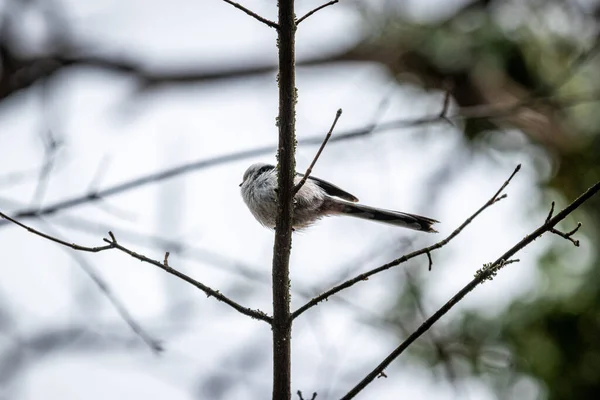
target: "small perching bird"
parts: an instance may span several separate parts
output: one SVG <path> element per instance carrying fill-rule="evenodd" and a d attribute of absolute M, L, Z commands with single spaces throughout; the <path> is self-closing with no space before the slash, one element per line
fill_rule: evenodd
<path fill-rule="evenodd" d="M 323 217 L 337 215 L 343 215 L 380 222 L 420 231 L 431 232 L 438 232 L 431 227 L 437 220 L 421 216 L 395 211 L 376 208 L 358 204 L 358 198 L 336 186 L 328 182 L 310 175 L 294 198 L 293 227 L 296 230 L 307 227 Z M 257 163 L 250 166 L 244 173 L 242 183 L 240 184 L 242 197 L 254 217 L 263 225 L 270 228 L 275 228 L 277 212 L 277 171 L 274 165 L 262 163 Z M 295 185 L 302 179 L 303 175 L 298 173 L 295 179 Z"/>

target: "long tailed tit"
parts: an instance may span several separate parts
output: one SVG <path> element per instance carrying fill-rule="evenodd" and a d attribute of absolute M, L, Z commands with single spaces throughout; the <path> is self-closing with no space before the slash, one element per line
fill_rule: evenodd
<path fill-rule="evenodd" d="M 438 221 L 433 219 L 417 215 L 382 209 L 356 204 L 358 198 L 334 185 L 311 175 L 295 196 L 294 201 L 293 226 L 295 230 L 307 227 L 323 217 L 335 215 L 343 215 L 385 223 L 425 232 L 437 232 L 431 226 Z M 270 228 L 275 227 L 277 211 L 276 197 L 277 183 L 277 172 L 275 166 L 263 163 L 257 163 L 250 166 L 243 175 L 243 181 L 240 185 L 242 197 L 254 217 L 263 225 Z M 295 181 L 296 185 L 301 179 L 303 174 L 297 174 Z"/>

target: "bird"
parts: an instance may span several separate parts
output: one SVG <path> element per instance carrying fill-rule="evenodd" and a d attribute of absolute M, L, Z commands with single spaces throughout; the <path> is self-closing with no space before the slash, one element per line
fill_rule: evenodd
<path fill-rule="evenodd" d="M 301 230 L 310 226 L 323 217 L 339 215 L 374 221 L 424 232 L 437 232 L 432 226 L 440 221 L 423 216 L 358 204 L 358 198 L 337 186 L 319 178 L 309 175 L 304 184 L 295 195 L 294 201 L 293 221 L 292 225 L 294 230 Z M 242 181 L 240 185 L 242 198 L 252 214 L 259 223 L 271 229 L 275 228 L 277 212 L 277 170 L 275 166 L 267 163 L 254 163 L 244 172 Z M 304 174 L 296 173 L 295 182 L 296 186 L 302 179 Z"/>

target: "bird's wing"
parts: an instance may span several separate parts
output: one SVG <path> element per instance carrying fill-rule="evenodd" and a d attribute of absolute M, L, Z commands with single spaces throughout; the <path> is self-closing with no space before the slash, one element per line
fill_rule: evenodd
<path fill-rule="evenodd" d="M 311 175 L 308 179 L 312 181 L 325 191 L 328 195 L 341 198 L 348 201 L 353 202 L 358 202 L 358 198 L 335 185 L 332 184 L 324 180 L 314 177 Z M 305 174 L 298 173 L 297 175 L 302 177 Z"/>

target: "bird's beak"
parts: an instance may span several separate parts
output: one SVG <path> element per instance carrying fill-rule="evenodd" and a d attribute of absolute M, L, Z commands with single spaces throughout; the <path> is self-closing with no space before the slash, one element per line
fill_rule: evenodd
<path fill-rule="evenodd" d="M 242 186 L 244 182 L 241 182 L 239 185 L 240 188 Z"/>

